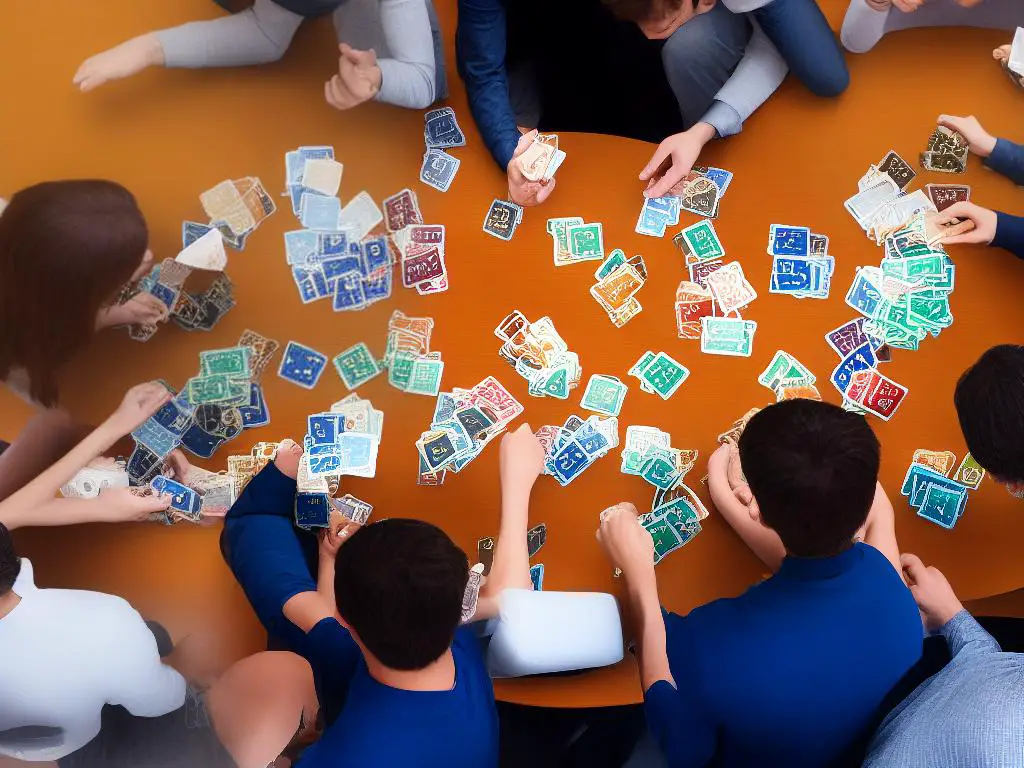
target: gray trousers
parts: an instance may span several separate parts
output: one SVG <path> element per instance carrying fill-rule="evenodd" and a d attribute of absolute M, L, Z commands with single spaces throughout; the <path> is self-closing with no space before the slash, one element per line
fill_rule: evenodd
<path fill-rule="evenodd" d="M 165 66 L 175 68 L 202 68 L 256 65 L 277 61 L 284 55 L 304 17 L 283 8 L 270 0 L 256 0 L 252 8 L 214 20 L 193 22 L 157 32 L 165 56 Z M 375 49 L 380 59 L 389 55 L 380 22 L 379 3 L 365 0 L 350 0 L 338 7 L 333 17 L 339 40 L 361 50 Z M 435 53 L 436 83 L 436 99 L 447 97 L 445 61 L 439 23 L 432 1 L 425 0 L 430 21 Z"/>

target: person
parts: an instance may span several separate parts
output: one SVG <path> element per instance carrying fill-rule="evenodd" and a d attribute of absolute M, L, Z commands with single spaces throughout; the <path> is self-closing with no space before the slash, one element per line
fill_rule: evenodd
<path fill-rule="evenodd" d="M 96 592 L 36 587 L 31 561 L 18 557 L 8 528 L 0 526 L 0 754 L 23 762 L 56 761 L 60 768 L 123 768 L 191 765 L 206 768 L 264 765 L 276 758 L 296 734 L 296 724 L 315 722 L 316 704 L 309 665 L 292 653 L 261 653 L 236 663 L 222 675 L 198 688 L 162 659 L 183 654 L 182 646 L 175 648 L 161 625 L 145 621 L 129 603 L 119 597 Z"/>
<path fill-rule="evenodd" d="M 94 522 L 145 521 L 170 507 L 171 496 L 166 494 L 139 495 L 128 487 L 106 488 L 93 498 L 63 498 L 57 496 L 59 489 L 81 469 L 102 454 L 119 440 L 133 431 L 161 408 L 172 396 L 159 382 L 148 382 L 129 389 L 118 408 L 102 423 L 57 461 L 0 503 L 0 522 L 11 530 L 26 526 L 55 526 Z M 176 464 L 181 477 L 188 473 Z"/>
<path fill-rule="evenodd" d="M 496 0 L 459 0 L 456 48 L 458 68 L 464 82 L 472 115 L 490 154 L 507 175 L 510 198 L 521 206 L 541 204 L 550 196 L 555 182 L 530 182 L 512 160 L 520 145 L 520 129 L 599 132 L 656 142 L 688 129 L 687 136 L 711 138 L 706 132 L 720 129 L 723 135 L 737 132 L 743 119 L 776 89 L 786 74 L 785 62 L 760 31 L 752 34 L 749 19 L 705 0 L 702 11 L 663 40 L 649 40 L 633 26 L 621 23 L 599 0 L 576 0 L 559 4 Z M 537 28 L 541 20 L 545 29 L 573 29 L 554 45 Z"/>
<path fill-rule="evenodd" d="M 852 53 L 864 53 L 872 49 L 886 33 L 906 29 L 928 27 L 975 27 L 1012 31 L 1024 21 L 1019 3 L 1014 0 L 851 0 L 840 31 L 840 38 L 844 47 Z M 1002 48 L 993 51 L 993 56 L 999 61 Z"/>
<path fill-rule="evenodd" d="M 943 238 L 942 245 L 969 244 L 990 245 L 1008 250 L 1019 258 L 1024 258 L 1024 217 L 990 210 L 972 202 L 958 202 L 943 211 L 943 216 L 950 218 L 969 219 L 976 225 L 973 230 L 964 234 Z M 997 138 L 987 132 L 975 116 L 953 116 L 939 115 L 938 124 L 957 131 L 963 135 L 968 143 L 970 152 L 982 158 L 985 165 L 1020 185 L 1024 184 L 1024 146 L 1003 138 Z"/>
<path fill-rule="evenodd" d="M 934 766 L 987 766 L 993 768 L 1012 768 L 1024 762 L 1024 654 L 1003 652 L 998 642 L 964 609 L 945 576 L 936 568 L 927 566 L 915 555 L 903 554 L 903 568 L 928 630 L 944 637 L 951 660 L 942 670 L 925 681 L 886 716 L 869 747 L 864 768 L 880 768 L 899 765 L 903 768 L 930 768 Z"/>
<path fill-rule="evenodd" d="M 756 515 L 781 539 L 787 554 L 775 574 L 738 597 L 714 601 L 683 616 L 661 612 L 650 535 L 637 521 L 635 507 L 625 502 L 603 513 L 597 536 L 611 562 L 622 570 L 627 604 L 633 617 L 648 726 L 671 766 L 754 765 L 820 766 L 846 758 L 873 725 L 873 715 L 889 691 L 922 655 L 922 626 L 913 597 L 883 553 L 853 537 L 864 525 L 876 494 L 880 454 L 879 442 L 863 418 L 823 402 L 799 399 L 768 406 L 751 418 L 739 441 L 739 453 Z"/>
<path fill-rule="evenodd" d="M 1024 433 L 1024 345 L 1002 344 L 989 349 L 961 375 L 954 392 L 954 402 L 960 425 L 970 454 L 998 482 L 1004 485 L 1010 494 L 1024 499 L 1024 448 L 1019 437 Z"/>
<path fill-rule="evenodd" d="M 122 286 L 148 272 L 153 264 L 146 222 L 133 195 L 120 184 L 102 180 L 70 180 L 39 183 L 15 193 L 0 214 L 0 327 L 5 328 L 0 341 L 0 378 L 8 389 L 40 410 L 0 458 L 0 501 L 10 495 L 77 443 L 88 430 L 59 408 L 58 377 L 64 365 L 88 344 L 97 331 L 115 326 L 164 322 L 168 308 L 154 296 L 142 292 L 122 305 L 113 303 Z"/>
<path fill-rule="evenodd" d="M 74 75 L 74 83 L 85 93 L 113 80 L 130 77 L 153 65 L 175 68 L 201 68 L 255 65 L 277 61 L 285 54 L 302 20 L 332 13 L 340 44 L 339 71 L 325 85 L 325 100 L 336 109 L 345 110 L 370 100 L 421 110 L 447 95 L 443 49 L 438 20 L 431 0 L 257 0 L 252 7 L 226 17 L 190 23 L 140 36 L 86 60 Z"/>
<path fill-rule="evenodd" d="M 268 633 L 310 661 L 326 726 L 322 739 L 305 751 L 298 765 L 306 768 L 328 765 L 393 766 L 484 766 L 497 764 L 498 732 L 492 685 L 473 629 L 459 626 L 470 573 L 466 556 L 439 528 L 423 521 L 393 518 L 358 527 L 332 518 L 331 528 L 319 537 L 315 580 L 292 520 L 301 447 L 287 440 L 278 447 L 276 457 L 246 487 L 226 517 L 221 546 L 228 563 Z"/>

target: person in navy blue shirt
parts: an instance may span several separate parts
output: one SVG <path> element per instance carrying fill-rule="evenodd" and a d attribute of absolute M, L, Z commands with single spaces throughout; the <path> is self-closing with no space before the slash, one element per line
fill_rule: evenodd
<path fill-rule="evenodd" d="M 307 550 L 292 522 L 300 446 L 285 440 L 274 459 L 248 485 L 226 517 L 222 545 L 228 563 L 268 632 L 310 662 L 326 726 L 323 738 L 305 751 L 298 765 L 303 768 L 344 767 L 462 768 L 498 765 L 498 724 L 492 685 L 473 629 L 460 626 L 469 573 L 467 556 L 436 526 L 417 520 L 390 519 L 363 526 L 337 524 L 320 536 L 317 581 L 310 572 Z"/>
<path fill-rule="evenodd" d="M 635 506 L 622 503 L 605 515 L 597 536 L 613 564 L 622 570 L 632 615 L 649 728 L 672 768 L 714 764 L 725 766 L 823 766 L 844 758 L 864 742 L 877 721 L 877 710 L 889 692 L 921 657 L 923 628 L 914 599 L 895 568 L 881 551 L 853 539 L 865 524 L 876 494 L 880 445 L 864 418 L 827 403 L 801 399 L 773 404 L 753 416 L 739 440 L 739 453 L 751 494 L 750 509 L 781 538 L 787 553 L 776 574 L 737 597 L 718 600 L 682 616 L 661 611 L 653 562 L 653 540 L 637 522 Z"/>
<path fill-rule="evenodd" d="M 976 227 L 966 234 L 943 238 L 942 245 L 967 244 L 982 244 L 1005 249 L 1024 260 L 1024 217 L 988 209 L 971 202 L 958 202 L 943 211 L 945 217 L 972 220 Z M 985 165 L 1008 178 L 1017 185 L 1024 185 L 1024 147 L 1009 140 L 990 135 L 973 115 L 964 117 L 943 115 L 938 120 L 939 124 L 960 132 L 968 142 L 970 152 L 982 158 Z"/>

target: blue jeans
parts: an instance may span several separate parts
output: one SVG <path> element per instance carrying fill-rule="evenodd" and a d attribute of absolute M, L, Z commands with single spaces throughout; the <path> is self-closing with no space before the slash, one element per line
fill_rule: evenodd
<path fill-rule="evenodd" d="M 841 48 L 837 39 L 815 0 L 774 0 L 751 13 L 787 63 L 791 72 L 815 95 L 823 97 L 834 97 L 845 91 L 849 84 L 849 75 Z"/>

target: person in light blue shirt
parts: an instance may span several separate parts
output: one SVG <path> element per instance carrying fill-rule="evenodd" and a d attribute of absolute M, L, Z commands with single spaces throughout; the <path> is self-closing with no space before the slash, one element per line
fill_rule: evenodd
<path fill-rule="evenodd" d="M 497 766 L 498 757 L 498 722 L 492 686 L 474 630 L 460 625 L 470 571 L 466 555 L 436 526 L 417 520 L 389 519 L 363 526 L 333 524 L 320 538 L 317 580 L 312 577 L 306 551 L 292 520 L 301 447 L 288 440 L 279 447 L 276 458 L 249 483 L 226 517 L 222 545 L 225 557 L 263 625 L 288 648 L 309 660 L 326 726 L 324 736 L 301 756 L 300 768 L 440 768 Z"/>
<path fill-rule="evenodd" d="M 952 659 L 942 670 L 924 682 L 889 714 L 877 732 L 870 746 L 864 768 L 934 768 L 940 766 L 960 766 L 974 768 L 1018 768 L 1024 764 L 1024 654 L 1002 652 L 999 643 L 964 609 L 944 575 L 934 567 L 928 567 L 915 555 L 903 554 L 903 569 L 928 629 L 944 637 Z"/>
<path fill-rule="evenodd" d="M 877 439 L 863 418 L 826 403 L 801 399 L 772 404 L 752 417 L 739 440 L 739 452 L 749 488 L 751 514 L 779 537 L 786 552 L 776 574 L 736 598 L 716 600 L 683 616 L 661 610 L 658 594 L 651 535 L 637 523 L 635 507 L 626 503 L 603 514 L 598 538 L 613 564 L 622 570 L 636 638 L 648 726 L 671 768 L 706 766 L 824 766 L 849 757 L 877 725 L 876 712 L 888 693 L 921 657 L 923 632 L 916 604 L 896 569 L 882 552 L 855 539 L 866 524 L 876 497 L 880 450 Z"/>

